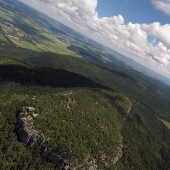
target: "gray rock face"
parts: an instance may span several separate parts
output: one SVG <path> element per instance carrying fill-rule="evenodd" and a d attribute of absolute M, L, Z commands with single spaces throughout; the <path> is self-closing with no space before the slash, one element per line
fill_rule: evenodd
<path fill-rule="evenodd" d="M 37 144 L 40 146 L 41 151 L 41 155 L 42 159 L 46 160 L 54 164 L 63 166 L 63 169 L 67 170 L 70 169 L 69 165 L 65 159 L 63 158 L 67 153 L 62 151 L 58 151 L 55 149 L 48 147 L 48 138 L 47 138 L 39 131 L 34 129 L 35 118 L 31 112 L 28 112 L 27 107 L 23 107 L 23 111 L 18 113 L 16 117 L 17 118 L 16 129 L 15 129 L 18 140 L 24 144 L 25 145 L 31 147 Z"/>
<path fill-rule="evenodd" d="M 24 143 L 25 145 L 30 146 L 32 147 L 34 144 L 38 142 L 41 143 L 41 144 L 46 142 L 46 140 L 43 134 L 42 134 L 38 131 L 34 129 L 33 128 L 34 121 L 33 116 L 32 118 L 29 114 L 28 116 L 22 114 L 22 117 L 20 113 L 19 113 L 17 121 L 16 132 L 18 138 L 20 142 Z M 25 116 L 27 117 L 24 117 Z"/>
<path fill-rule="evenodd" d="M 63 169 L 70 169 L 70 167 L 66 160 L 63 158 L 67 153 L 63 151 L 59 151 L 58 149 L 58 151 L 52 148 L 48 147 L 45 145 L 41 147 L 41 155 L 42 159 L 46 160 L 54 164 L 58 165 L 62 165 L 63 167 Z"/>
<path fill-rule="evenodd" d="M 113 160 L 112 158 L 111 164 L 114 165 L 122 158 L 123 152 L 123 137 L 120 135 L 119 145 L 117 147 L 117 153 L 115 157 L 114 158 Z"/>
<path fill-rule="evenodd" d="M 123 137 L 120 135 L 119 143 L 116 149 L 116 155 L 112 158 L 109 157 L 105 154 L 103 152 L 100 158 L 104 164 L 107 169 L 112 167 L 122 158 L 123 152 Z"/>
<path fill-rule="evenodd" d="M 131 111 L 133 106 L 131 101 L 129 101 L 129 106 L 128 104 L 127 109 L 128 110 L 124 111 L 123 115 L 123 119 L 122 117 L 123 121 L 125 121 L 127 119 Z"/>

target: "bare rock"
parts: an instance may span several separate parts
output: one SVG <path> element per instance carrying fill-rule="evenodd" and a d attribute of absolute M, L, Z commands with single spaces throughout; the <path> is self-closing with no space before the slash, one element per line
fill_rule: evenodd
<path fill-rule="evenodd" d="M 30 108 L 28 111 L 28 107 L 24 107 L 23 110 L 16 115 L 17 121 L 15 130 L 18 140 L 28 147 L 31 147 L 35 145 L 36 144 L 40 146 L 41 151 L 41 155 L 42 159 L 46 160 L 56 165 L 62 165 L 63 167 L 63 169 L 68 170 L 70 166 L 64 158 L 67 153 L 63 151 L 57 150 L 53 148 L 48 147 L 48 142 L 49 138 L 46 138 L 43 133 L 35 129 L 34 128 L 35 118 L 33 114 L 34 114 L 35 109 L 32 109 L 30 106 L 31 110 L 30 112 Z"/>

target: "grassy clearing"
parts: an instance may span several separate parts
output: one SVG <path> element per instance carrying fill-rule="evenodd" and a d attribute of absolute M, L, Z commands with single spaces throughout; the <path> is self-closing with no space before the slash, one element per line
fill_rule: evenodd
<path fill-rule="evenodd" d="M 170 129 L 170 122 L 160 119 L 158 120 L 162 121 L 165 126 L 169 129 Z"/>
<path fill-rule="evenodd" d="M 0 57 L 0 65 L 14 64 L 19 64 L 17 62 L 11 59 Z"/>
<path fill-rule="evenodd" d="M 48 40 L 43 41 L 43 43 L 39 43 L 38 42 L 37 47 L 41 48 L 45 51 L 53 52 L 61 54 L 72 55 L 75 53 L 68 49 L 68 47 L 69 45 L 62 41 L 57 38 L 57 34 L 55 37 L 54 34 L 49 33 L 45 32 L 40 33 L 48 39 Z"/>
<path fill-rule="evenodd" d="M 10 44 L 9 42 L 5 37 L 1 31 L 0 34 L 0 45 L 3 45 L 1 46 L 5 45 Z"/>

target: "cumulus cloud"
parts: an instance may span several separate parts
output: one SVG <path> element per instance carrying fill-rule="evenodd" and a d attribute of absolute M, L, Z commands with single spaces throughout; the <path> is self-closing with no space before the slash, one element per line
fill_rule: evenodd
<path fill-rule="evenodd" d="M 170 15 L 170 0 L 152 0 L 153 5 L 159 10 L 160 10 L 165 13 L 165 14 Z"/>
<path fill-rule="evenodd" d="M 26 0 L 20 0 L 39 9 L 40 9 L 49 14 L 57 20 L 65 24 L 95 40 L 101 43 L 142 64 L 166 76 L 170 76 L 170 24 L 161 25 L 159 22 L 149 24 L 145 24 L 131 23 L 125 24 L 123 16 L 120 15 L 111 17 L 107 17 L 99 18 L 96 10 L 97 4 L 97 0 L 30 0 L 29 2 Z M 156 2 L 155 3 L 162 0 L 152 0 Z M 168 0 L 161 1 L 168 3 Z M 153 40 L 151 41 L 149 40 L 150 36 Z"/>

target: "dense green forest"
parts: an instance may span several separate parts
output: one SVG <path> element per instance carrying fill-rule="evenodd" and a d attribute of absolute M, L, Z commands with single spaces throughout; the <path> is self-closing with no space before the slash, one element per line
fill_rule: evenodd
<path fill-rule="evenodd" d="M 16 120 L 16 113 L 24 106 L 34 106 L 38 111 L 39 115 L 36 121 L 35 127 L 43 132 L 43 133 L 50 138 L 50 146 L 62 149 L 67 150 L 70 161 L 79 158 L 79 163 L 89 155 L 91 159 L 97 159 L 98 166 L 105 169 L 100 158 L 101 151 L 104 151 L 111 159 L 116 153 L 116 149 L 119 139 L 119 134 L 121 133 L 123 137 L 124 148 L 123 149 L 123 158 L 113 167 L 120 169 L 149 169 L 168 169 L 170 165 L 170 159 L 169 155 L 170 147 L 170 135 L 169 131 L 150 109 L 147 108 L 137 101 L 133 101 L 133 108 L 125 121 L 122 120 L 123 114 L 127 108 L 128 102 L 124 96 L 111 91 L 97 89 L 90 87 L 83 88 L 78 87 L 70 88 L 62 88 L 46 86 L 40 86 L 29 84 L 23 84 L 16 82 L 3 81 L 1 84 L 0 93 L 1 103 L 0 107 L 1 111 L 0 121 L 1 121 L 0 133 L 1 139 L 1 168 L 5 170 L 8 169 L 57 169 L 59 168 L 47 162 L 42 162 L 38 148 L 26 148 L 22 143 L 18 142 L 15 132 Z"/>

